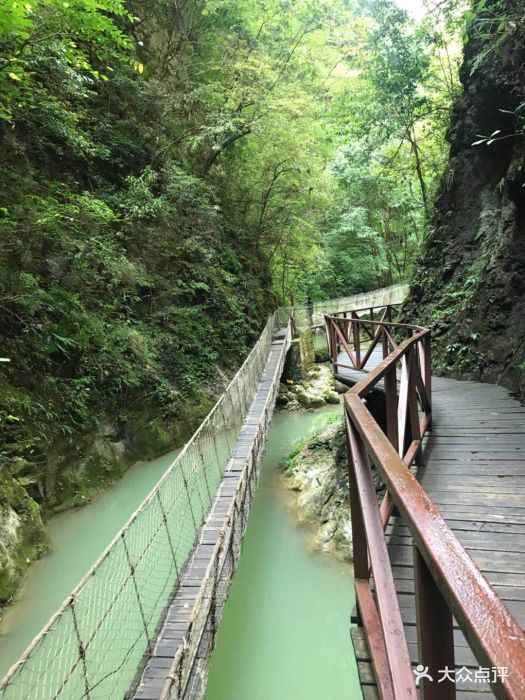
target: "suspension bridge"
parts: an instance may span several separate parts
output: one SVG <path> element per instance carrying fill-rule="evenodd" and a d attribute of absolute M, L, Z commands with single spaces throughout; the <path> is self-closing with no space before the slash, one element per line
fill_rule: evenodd
<path fill-rule="evenodd" d="M 525 595 L 525 488 L 525 410 L 500 387 L 431 377 L 430 330 L 392 322 L 395 309 L 408 293 L 404 284 L 375 292 L 292 309 L 279 309 L 268 321 L 255 347 L 201 426 L 145 500 L 0 684 L 1 700 L 91 699 L 186 700 L 202 697 L 210 654 L 238 557 L 285 359 L 296 329 L 324 325 L 335 376 L 350 385 L 343 401 L 349 448 L 350 497 L 357 603 L 351 632 L 365 699 L 478 700 L 482 691 L 513 700 L 525 699 L 525 638 L 522 632 Z M 366 405 L 366 396 L 380 391 L 385 415 L 373 416 Z M 377 469 L 386 487 L 382 503 L 378 503 L 371 470 Z"/>

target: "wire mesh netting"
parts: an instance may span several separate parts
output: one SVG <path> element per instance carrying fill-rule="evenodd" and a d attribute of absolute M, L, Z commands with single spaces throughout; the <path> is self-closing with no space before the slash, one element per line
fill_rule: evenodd
<path fill-rule="evenodd" d="M 259 340 L 220 399 L 189 442 L 117 536 L 4 679 L 0 687 L 0 699 L 48 700 L 52 698 L 99 699 L 125 697 L 145 656 L 151 652 L 162 620 L 184 566 L 196 543 L 199 532 L 230 458 L 240 429 L 257 389 L 270 349 L 274 331 L 287 324 L 289 313 L 280 309 L 268 322 Z M 217 543 L 224 555 L 214 566 L 229 567 L 225 558 L 237 549 L 233 527 L 230 541 Z M 209 594 L 206 585 L 200 595 L 204 601 Z M 208 621 L 207 605 L 202 605 L 202 613 Z"/>
<path fill-rule="evenodd" d="M 224 531 L 216 546 L 207 571 L 197 600 L 194 606 L 195 615 L 184 644 L 176 655 L 162 694 L 162 700 L 178 700 L 182 698 L 189 700 L 200 697 L 204 686 L 207 673 L 207 663 L 213 647 L 217 629 L 226 599 L 230 581 L 233 575 L 241 549 L 241 542 L 254 488 L 256 473 L 256 468 L 249 470 L 238 490 L 228 517 L 228 526 Z"/>
<path fill-rule="evenodd" d="M 206 681 L 208 661 L 212 651 L 218 624 L 221 618 L 229 587 L 240 554 L 242 539 L 255 487 L 259 463 L 263 453 L 264 444 L 280 382 L 274 381 L 271 389 L 266 398 L 266 403 L 243 475 L 225 519 L 226 524 L 222 529 L 206 572 L 197 600 L 193 606 L 192 621 L 185 642 L 179 650 L 167 675 L 167 679 L 160 700 L 196 700 L 201 697 Z M 284 362 L 286 344 L 275 373 L 276 379 L 280 377 Z"/>
<path fill-rule="evenodd" d="M 315 303 L 309 307 L 308 305 L 297 305 L 294 309 L 294 321 L 298 329 L 306 326 L 324 326 L 324 315 L 341 312 L 345 310 L 358 309 L 374 306 L 402 303 L 408 295 L 409 284 L 402 283 L 380 289 L 347 297 L 343 297 Z"/>

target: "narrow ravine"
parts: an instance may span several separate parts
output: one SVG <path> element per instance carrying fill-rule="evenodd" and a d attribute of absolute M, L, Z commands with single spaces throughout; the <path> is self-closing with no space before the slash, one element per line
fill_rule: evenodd
<path fill-rule="evenodd" d="M 297 441 L 306 436 L 318 414 L 335 410 L 331 407 L 314 412 L 281 413 L 274 416 L 268 437 L 267 450 L 249 518 L 241 557 L 218 632 L 217 642 L 211 661 L 206 700 L 339 700 L 346 698 L 356 700 L 362 696 L 349 632 L 349 618 L 354 601 L 352 568 L 331 555 L 313 551 L 309 544 L 312 532 L 296 525 L 293 510 L 293 494 L 283 486 L 279 465 Z"/>
<path fill-rule="evenodd" d="M 53 518 L 48 522 L 47 527 L 53 548 L 51 552 L 31 566 L 23 586 L 13 604 L 6 609 L 0 624 L 0 677 L 4 675 L 24 651 L 27 646 L 103 551 L 175 458 L 180 450 L 174 450 L 161 457 L 146 463 L 139 463 L 130 468 L 119 482 L 84 507 L 72 510 Z"/>

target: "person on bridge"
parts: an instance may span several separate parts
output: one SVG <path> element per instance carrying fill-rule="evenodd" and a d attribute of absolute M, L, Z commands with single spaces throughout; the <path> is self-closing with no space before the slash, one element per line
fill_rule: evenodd
<path fill-rule="evenodd" d="M 306 303 L 308 319 L 308 325 L 311 326 L 313 325 L 313 309 L 314 303 L 309 293 Z"/>

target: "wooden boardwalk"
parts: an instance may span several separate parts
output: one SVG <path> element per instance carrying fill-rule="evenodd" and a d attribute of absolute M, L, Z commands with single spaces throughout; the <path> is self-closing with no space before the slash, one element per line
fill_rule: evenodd
<path fill-rule="evenodd" d="M 356 383 L 360 381 L 367 372 L 377 366 L 383 359 L 383 355 L 381 347 L 377 346 L 372 352 L 366 366 L 366 370 L 359 370 L 352 368 L 348 368 L 351 364 L 350 360 L 346 352 L 340 352 L 338 356 L 341 363 L 349 366 L 339 368 L 335 376 L 338 379 L 345 383 L 351 382 Z M 383 380 L 380 380 L 377 385 L 378 388 L 383 388 L 384 384 Z"/>
<path fill-rule="evenodd" d="M 506 389 L 492 385 L 441 378 L 433 378 L 432 432 L 424 439 L 423 466 L 412 468 L 426 492 L 440 510 L 449 525 L 521 626 L 525 627 L 525 407 L 511 397 Z M 393 517 L 387 528 L 389 553 L 411 657 L 415 666 L 418 662 L 412 540 L 409 532 L 400 519 Z M 479 666 L 461 631 L 455 627 L 455 644 L 457 692 L 460 700 L 480 700 L 483 694 L 492 695 L 489 684 L 480 682 Z M 364 630 L 357 625 L 354 612 L 352 635 L 365 700 L 377 699 L 378 694 Z M 368 368 L 375 366 L 383 357 L 378 350 L 376 360 Z M 362 378 L 362 373 L 355 373 L 354 379 Z M 351 376 L 347 369 L 340 372 Z"/>

